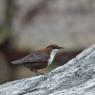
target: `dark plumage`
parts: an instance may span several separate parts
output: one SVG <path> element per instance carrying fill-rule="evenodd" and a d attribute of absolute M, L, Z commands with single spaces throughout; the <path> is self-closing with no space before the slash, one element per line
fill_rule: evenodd
<path fill-rule="evenodd" d="M 13 61 L 10 63 L 15 64 L 23 64 L 27 67 L 31 69 L 31 71 L 35 72 L 37 74 L 42 74 L 36 70 L 41 69 L 42 69 L 46 67 L 51 64 L 52 60 L 53 62 L 53 57 L 56 55 L 52 56 L 51 57 L 51 53 L 53 50 L 58 50 L 62 48 L 63 47 L 60 47 L 56 45 L 51 45 L 47 46 L 45 49 L 43 49 L 33 52 L 30 54 L 19 60 Z M 55 55 L 57 52 L 55 51 Z M 52 58 L 51 60 L 49 59 Z"/>

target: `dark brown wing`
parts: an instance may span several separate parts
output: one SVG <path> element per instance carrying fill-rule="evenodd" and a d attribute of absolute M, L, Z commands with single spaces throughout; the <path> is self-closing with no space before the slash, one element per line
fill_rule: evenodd
<path fill-rule="evenodd" d="M 43 63 L 48 61 L 49 55 L 47 53 L 40 51 L 36 51 L 38 52 L 32 53 L 23 58 L 19 60 L 14 61 L 11 63 L 15 64 L 19 64 L 32 63 Z"/>

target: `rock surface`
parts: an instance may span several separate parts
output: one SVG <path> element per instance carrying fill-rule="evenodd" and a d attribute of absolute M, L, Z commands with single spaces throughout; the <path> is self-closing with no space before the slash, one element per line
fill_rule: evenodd
<path fill-rule="evenodd" d="M 92 46 L 85 50 L 73 59 L 63 66 L 59 67 L 47 74 L 43 75 L 36 76 L 29 78 L 18 80 L 6 83 L 2 85 L 0 85 L 0 95 L 95 95 L 95 45 Z"/>

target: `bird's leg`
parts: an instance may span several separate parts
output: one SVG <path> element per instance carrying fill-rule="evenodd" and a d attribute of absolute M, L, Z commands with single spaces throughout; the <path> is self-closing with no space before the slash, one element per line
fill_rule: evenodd
<path fill-rule="evenodd" d="M 36 71 L 36 70 L 31 69 L 31 71 L 38 75 L 41 75 L 37 72 Z"/>
<path fill-rule="evenodd" d="M 35 71 L 41 75 L 43 75 L 45 74 L 40 72 L 36 70 Z"/>
<path fill-rule="evenodd" d="M 36 70 L 31 69 L 31 71 L 38 75 L 43 75 L 43 73 L 39 72 Z"/>

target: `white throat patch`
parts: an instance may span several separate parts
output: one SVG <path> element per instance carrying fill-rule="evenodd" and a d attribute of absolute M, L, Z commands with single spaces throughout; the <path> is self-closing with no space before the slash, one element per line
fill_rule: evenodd
<path fill-rule="evenodd" d="M 51 51 L 49 60 L 48 61 L 48 66 L 51 64 L 55 56 L 59 49 L 55 49 Z"/>

